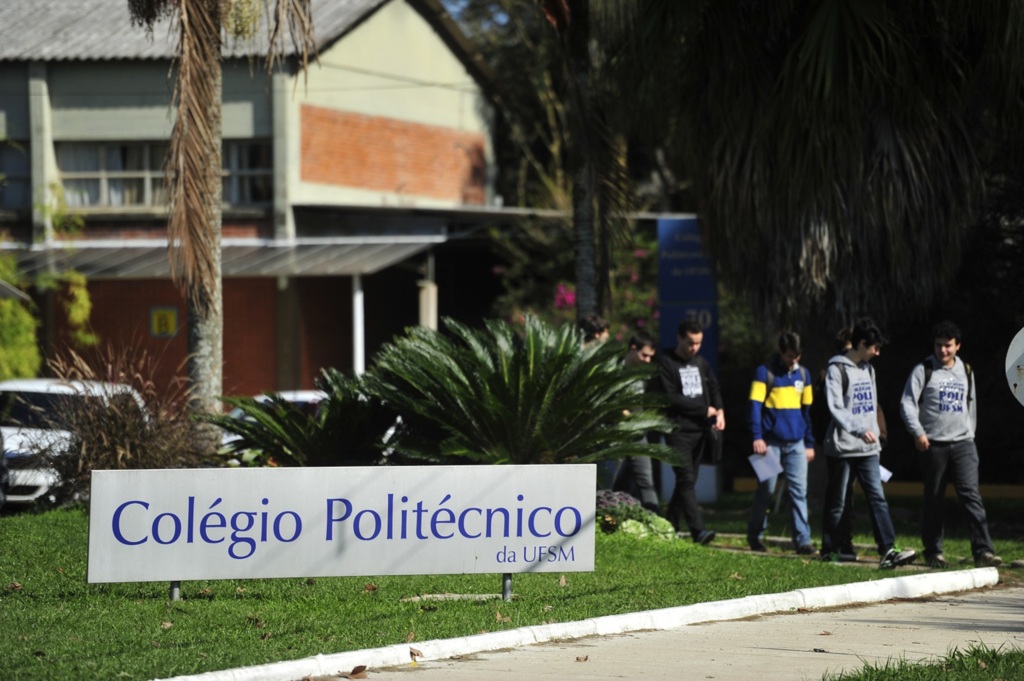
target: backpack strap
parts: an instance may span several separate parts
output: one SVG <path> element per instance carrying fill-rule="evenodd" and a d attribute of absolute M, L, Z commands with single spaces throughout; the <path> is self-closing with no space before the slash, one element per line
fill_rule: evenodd
<path fill-rule="evenodd" d="M 828 366 L 838 366 L 841 372 L 842 386 L 842 391 L 844 396 L 849 387 L 849 379 L 846 364 L 841 362 L 831 362 Z M 869 371 L 873 379 L 873 368 L 869 363 Z"/>
<path fill-rule="evenodd" d="M 918 405 L 922 405 L 925 390 L 931 379 L 934 370 L 932 361 L 930 356 L 924 359 L 920 364 L 924 370 L 924 379 L 921 392 L 918 399 Z"/>
<path fill-rule="evenodd" d="M 767 364 L 765 366 L 766 370 L 766 374 L 765 383 L 766 387 L 765 396 L 766 401 L 771 392 L 773 388 L 776 377 Z"/>
<path fill-rule="evenodd" d="M 967 380 L 967 384 L 966 403 L 969 408 L 970 403 L 973 398 L 972 393 L 973 382 L 972 375 L 972 369 L 970 363 L 964 362 L 965 373 Z"/>

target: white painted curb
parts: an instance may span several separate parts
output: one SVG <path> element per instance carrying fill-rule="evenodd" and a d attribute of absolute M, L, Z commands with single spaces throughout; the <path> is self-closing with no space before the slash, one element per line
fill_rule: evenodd
<path fill-rule="evenodd" d="M 292 681 L 310 676 L 326 676 L 346 672 L 361 664 L 371 668 L 392 667 L 411 663 L 409 648 L 415 646 L 429 660 L 540 643 L 554 640 L 623 633 L 641 630 L 671 629 L 702 622 L 732 620 L 758 615 L 877 602 L 900 598 L 917 598 L 939 594 L 964 591 L 998 584 L 998 571 L 994 567 L 967 570 L 927 573 L 833 586 L 803 589 L 777 594 L 769 594 L 570 622 L 525 627 L 518 629 L 456 638 L 396 645 L 380 648 L 325 655 L 264 665 L 176 677 L 165 681 Z"/>

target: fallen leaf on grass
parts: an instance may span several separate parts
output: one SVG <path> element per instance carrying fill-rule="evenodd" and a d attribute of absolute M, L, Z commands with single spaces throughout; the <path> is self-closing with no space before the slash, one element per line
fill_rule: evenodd
<path fill-rule="evenodd" d="M 368 583 L 364 585 L 364 591 L 369 592 L 377 591 L 378 587 L 376 584 L 372 583 Z"/>
<path fill-rule="evenodd" d="M 165 630 L 168 630 L 173 627 L 173 622 L 167 621 L 163 621 L 165 622 L 161 622 L 160 627 Z"/>
<path fill-rule="evenodd" d="M 246 588 L 244 587 L 237 587 L 236 589 L 236 593 L 239 594 L 245 593 L 246 592 Z"/>
<path fill-rule="evenodd" d="M 588 655 L 584 656 L 577 656 L 576 658 L 576 662 L 586 662 L 590 659 Z"/>
<path fill-rule="evenodd" d="M 406 639 L 407 642 L 411 642 L 415 640 L 416 636 L 415 631 L 410 631 L 407 636 Z"/>
<path fill-rule="evenodd" d="M 306 586 L 313 586 L 317 583 L 315 578 L 310 578 L 305 581 Z"/>
<path fill-rule="evenodd" d="M 548 612 L 552 610 L 553 608 L 554 607 L 550 605 L 546 605 L 542 607 L 544 612 Z"/>
<path fill-rule="evenodd" d="M 270 639 L 272 635 L 270 632 L 264 632 L 260 637 L 261 640 L 265 641 Z"/>
<path fill-rule="evenodd" d="M 987 669 L 988 665 L 983 661 L 981 660 L 977 660 L 978 666 L 982 669 Z"/>
<path fill-rule="evenodd" d="M 564 588 L 565 587 L 567 583 L 566 579 L 564 575 L 561 575 L 559 579 L 559 586 Z"/>
<path fill-rule="evenodd" d="M 737 580 L 742 580 L 744 579 L 739 573 L 735 572 L 729 576 L 730 579 Z"/>
<path fill-rule="evenodd" d="M 368 674 L 366 672 L 367 667 L 364 665 L 355 666 L 349 673 L 339 672 L 339 677 L 349 679 L 364 679 L 368 678 Z"/>
<path fill-rule="evenodd" d="M 496 621 L 502 623 L 509 623 L 511 620 L 511 618 L 507 616 L 503 617 L 499 610 L 496 613 Z"/>
<path fill-rule="evenodd" d="M 7 585 L 7 590 L 18 591 L 23 588 L 22 584 L 16 582 L 12 582 Z"/>

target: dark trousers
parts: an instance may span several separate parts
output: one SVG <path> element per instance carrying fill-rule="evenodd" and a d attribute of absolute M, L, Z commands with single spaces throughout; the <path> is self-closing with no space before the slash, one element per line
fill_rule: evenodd
<path fill-rule="evenodd" d="M 947 482 L 952 482 L 968 520 L 972 553 L 976 557 L 983 552 L 994 552 L 987 523 L 986 512 L 978 488 L 978 452 L 973 440 L 959 442 L 943 443 L 932 442 L 929 450 L 919 454 L 924 487 L 924 501 L 922 525 L 922 539 L 925 555 L 930 557 L 942 553 L 944 535 L 943 504 Z"/>
<path fill-rule="evenodd" d="M 673 493 L 666 510 L 666 517 L 678 531 L 682 530 L 681 523 L 684 521 L 694 539 L 705 529 L 701 511 L 696 501 L 695 486 L 703 445 L 703 432 L 673 432 L 666 436 L 666 443 L 677 451 L 682 459 L 680 465 L 674 466 L 675 482 Z"/>
<path fill-rule="evenodd" d="M 875 454 L 869 456 L 846 458 L 834 457 L 830 460 L 828 485 L 826 490 L 821 553 L 826 554 L 840 550 L 851 543 L 850 527 L 842 528 L 846 498 L 851 475 L 856 476 L 867 499 L 874 529 L 878 532 L 876 539 L 879 554 L 884 555 L 895 543 L 895 534 L 879 475 L 879 456 Z"/>
<path fill-rule="evenodd" d="M 660 505 L 653 475 L 653 464 L 650 457 L 641 456 L 637 457 L 627 457 L 618 468 L 613 484 L 613 491 L 624 491 L 639 499 L 643 507 L 655 513 L 660 513 Z"/>

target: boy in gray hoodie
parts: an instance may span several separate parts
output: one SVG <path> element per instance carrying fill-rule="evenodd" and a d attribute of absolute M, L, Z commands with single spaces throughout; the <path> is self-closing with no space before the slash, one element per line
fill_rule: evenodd
<path fill-rule="evenodd" d="M 960 346 L 960 330 L 954 323 L 946 321 L 933 328 L 933 354 L 914 367 L 907 381 L 901 403 L 901 414 L 907 428 L 915 439 L 924 481 L 924 500 L 922 532 L 925 560 L 929 567 L 944 568 L 948 566 L 943 553 L 943 502 L 947 481 L 952 481 L 969 521 L 973 557 L 977 567 L 999 566 L 1003 560 L 995 554 L 989 533 L 985 509 L 978 488 L 978 453 L 974 440 L 977 417 L 974 378 L 969 365 L 957 356 Z"/>
<path fill-rule="evenodd" d="M 825 437 L 824 450 L 830 461 L 828 485 L 826 489 L 821 552 L 822 560 L 837 561 L 839 548 L 849 544 L 852 537 L 839 536 L 844 505 L 850 476 L 855 474 L 867 499 L 875 528 L 878 532 L 878 550 L 881 557 L 879 568 L 888 569 L 912 562 L 917 553 L 912 550 L 901 550 L 895 546 L 895 532 L 881 483 L 879 457 L 881 449 L 877 413 L 877 388 L 871 360 L 879 354 L 884 340 L 881 331 L 871 318 L 861 318 L 853 327 L 849 350 L 830 359 L 826 375 L 826 398 L 831 418 Z"/>

